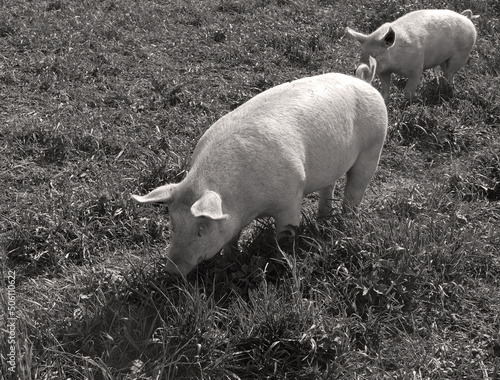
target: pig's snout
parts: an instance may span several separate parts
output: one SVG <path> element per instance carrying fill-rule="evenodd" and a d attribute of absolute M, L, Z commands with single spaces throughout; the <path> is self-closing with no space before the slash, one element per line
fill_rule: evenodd
<path fill-rule="evenodd" d="M 174 242 L 174 244 L 170 246 L 169 251 L 167 254 L 165 268 L 167 272 L 174 274 L 179 274 L 185 277 L 185 276 L 199 264 L 207 259 L 206 255 L 195 253 L 188 247 L 183 246 L 178 246 Z"/>
<path fill-rule="evenodd" d="M 198 264 L 191 263 L 179 255 L 173 255 L 169 253 L 166 259 L 167 261 L 165 266 L 165 270 L 170 273 L 180 275 L 184 277 Z M 199 262 L 203 261 L 201 257 L 199 261 Z"/>

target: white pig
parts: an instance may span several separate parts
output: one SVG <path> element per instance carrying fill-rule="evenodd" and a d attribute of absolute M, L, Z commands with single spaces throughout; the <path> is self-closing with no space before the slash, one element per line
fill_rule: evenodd
<path fill-rule="evenodd" d="M 191 167 L 186 177 L 180 183 L 161 186 L 143 196 L 131 195 L 138 203 L 163 203 L 168 205 L 171 222 L 171 239 L 168 257 L 167 270 L 185 275 L 203 260 L 213 257 L 223 248 L 226 253 L 236 246 L 241 229 L 258 217 L 274 216 L 278 238 L 291 234 L 293 237 L 300 221 L 302 200 L 306 194 L 319 190 L 319 216 L 327 216 L 331 210 L 332 194 L 336 180 L 347 172 L 343 206 L 344 211 L 356 209 L 377 167 L 387 129 L 387 111 L 380 93 L 370 85 L 359 79 L 341 74 L 330 73 L 301 79 L 274 87 L 254 97 L 213 124 L 200 139 L 192 156 Z"/>
<path fill-rule="evenodd" d="M 449 10 L 420 10 L 409 13 L 390 23 L 385 23 L 371 34 L 365 35 L 346 27 L 346 32 L 361 43 L 361 62 L 367 65 L 370 54 L 377 60 L 377 68 L 376 72 L 380 79 L 382 87 L 381 91 L 385 101 L 388 103 L 391 72 L 409 78 L 405 87 L 405 98 L 411 101 L 414 96 L 422 71 L 440 65 L 449 84 L 452 85 L 454 75 L 465 63 L 476 40 L 476 30 L 470 19 L 479 16 L 473 16 L 469 9 L 460 14 Z"/>

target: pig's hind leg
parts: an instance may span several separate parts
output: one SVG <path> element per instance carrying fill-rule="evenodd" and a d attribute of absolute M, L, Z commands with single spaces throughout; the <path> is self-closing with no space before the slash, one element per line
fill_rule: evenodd
<path fill-rule="evenodd" d="M 469 55 L 469 52 L 458 52 L 444 62 L 440 64 L 444 76 L 448 82 L 451 87 L 453 84 L 453 79 L 455 75 L 465 64 Z"/>
<path fill-rule="evenodd" d="M 352 167 L 346 172 L 346 183 L 344 191 L 343 212 L 346 213 L 355 212 L 360 204 L 366 189 L 376 170 L 380 156 L 381 146 L 379 145 L 375 145 L 368 151 L 362 152 Z"/>

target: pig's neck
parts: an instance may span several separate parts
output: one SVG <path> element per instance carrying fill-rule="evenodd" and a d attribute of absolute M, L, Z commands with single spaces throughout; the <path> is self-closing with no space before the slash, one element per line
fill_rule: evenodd
<path fill-rule="evenodd" d="M 236 233 L 243 226 L 249 225 L 259 214 L 258 205 L 252 198 L 252 194 L 246 189 L 241 189 L 239 178 L 241 173 L 232 173 L 226 170 L 218 171 L 214 173 L 203 165 L 194 165 L 183 182 L 185 187 L 196 194 L 193 204 L 206 190 L 216 191 L 222 199 L 222 204 L 223 212 L 230 215 Z"/>

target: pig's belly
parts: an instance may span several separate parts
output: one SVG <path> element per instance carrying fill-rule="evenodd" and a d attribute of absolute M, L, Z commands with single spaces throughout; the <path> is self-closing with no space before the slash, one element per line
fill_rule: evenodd
<path fill-rule="evenodd" d="M 344 150 L 337 152 L 340 154 L 333 154 L 333 151 L 328 160 L 316 162 L 308 165 L 306 171 L 306 181 L 304 189 L 304 195 L 317 191 L 333 184 L 349 170 L 353 165 L 358 157 L 357 150 L 353 148 L 349 153 Z"/>

